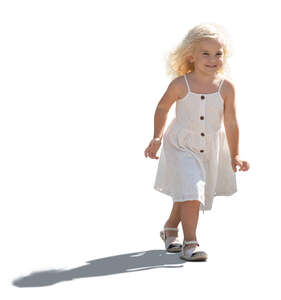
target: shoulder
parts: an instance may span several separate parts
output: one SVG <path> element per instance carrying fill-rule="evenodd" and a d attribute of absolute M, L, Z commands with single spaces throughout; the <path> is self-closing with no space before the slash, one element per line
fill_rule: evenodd
<path fill-rule="evenodd" d="M 187 92 L 186 82 L 184 76 L 184 75 L 180 76 L 179 76 L 172 80 L 170 84 L 171 85 L 173 89 L 177 100 L 181 99 L 182 98 L 186 95 L 188 91 Z"/>
<path fill-rule="evenodd" d="M 235 95 L 235 87 L 233 82 L 227 78 L 223 78 L 223 83 L 221 87 L 221 95 L 225 101 L 234 101 Z"/>
<path fill-rule="evenodd" d="M 181 98 L 182 82 L 182 80 L 184 80 L 183 76 L 180 76 L 171 80 L 164 94 L 160 100 L 158 104 L 157 108 L 167 111 L 169 111 L 170 108 L 174 102 Z"/>
<path fill-rule="evenodd" d="M 170 81 L 169 86 L 168 84 L 167 92 L 171 95 L 173 95 L 173 97 L 176 101 L 177 100 L 183 97 L 186 92 L 185 87 L 185 81 L 184 74 L 183 76 L 179 76 Z"/>
<path fill-rule="evenodd" d="M 183 82 L 184 84 L 185 78 L 184 80 L 184 75 L 180 76 L 179 76 L 173 79 L 170 83 L 170 85 L 174 87 L 175 88 L 179 88 L 182 84 Z"/>

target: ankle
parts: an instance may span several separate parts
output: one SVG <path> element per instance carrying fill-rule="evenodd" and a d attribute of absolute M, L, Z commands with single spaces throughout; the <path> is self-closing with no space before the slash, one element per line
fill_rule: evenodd
<path fill-rule="evenodd" d="M 197 246 L 198 246 L 199 243 L 198 242 L 196 238 L 188 238 L 190 239 L 185 239 L 183 240 L 188 242 L 189 241 L 197 241 L 197 245 L 196 243 L 187 244 L 183 243 L 184 248 L 193 248 Z"/>

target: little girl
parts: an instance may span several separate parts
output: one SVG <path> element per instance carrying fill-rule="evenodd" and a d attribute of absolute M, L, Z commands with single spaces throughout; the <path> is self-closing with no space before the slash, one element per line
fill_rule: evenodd
<path fill-rule="evenodd" d="M 169 57 L 170 71 L 175 77 L 170 83 L 167 89 L 157 106 L 154 119 L 154 137 L 145 150 L 145 156 L 154 159 L 159 159 L 156 154 L 160 147 L 163 136 L 163 143 L 158 166 L 154 188 L 159 191 L 172 197 L 173 201 L 173 207 L 169 218 L 160 234 L 165 244 L 166 250 L 170 252 L 182 252 L 181 258 L 187 260 L 207 260 L 207 253 L 199 248 L 199 244 L 196 238 L 196 231 L 199 214 L 199 210 L 211 210 L 214 196 L 229 196 L 237 192 L 236 179 L 236 165 L 240 167 L 239 171 L 247 171 L 250 167 L 248 162 L 240 159 L 239 152 L 239 129 L 236 116 L 235 89 L 233 83 L 223 75 L 227 66 L 227 58 L 229 54 L 229 47 L 220 25 L 209 23 L 202 23 L 190 30 L 182 42 Z M 163 130 L 169 110 L 174 102 L 176 102 L 176 115 L 162 137 Z M 177 233 L 180 220 L 182 224 L 184 237 L 183 246 L 179 241 Z"/>

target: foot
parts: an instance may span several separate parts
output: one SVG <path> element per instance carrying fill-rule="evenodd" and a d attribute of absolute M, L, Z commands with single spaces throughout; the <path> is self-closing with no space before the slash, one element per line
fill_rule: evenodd
<path fill-rule="evenodd" d="M 170 225 L 166 223 L 164 227 L 165 230 L 163 231 L 165 231 L 166 239 L 166 244 L 169 244 L 175 242 L 180 243 L 180 240 L 178 238 L 178 231 L 174 230 L 166 229 L 165 228 L 178 228 L 174 226 L 168 226 Z"/>
<path fill-rule="evenodd" d="M 183 251 L 183 255 L 180 257 L 187 260 L 206 260 L 207 258 L 208 257 L 206 252 L 201 250 L 200 246 L 199 248 L 199 244 L 198 241 L 196 245 L 196 243 L 191 244 L 187 244 L 187 246 L 184 242 Z"/>
<path fill-rule="evenodd" d="M 184 244 L 183 247 L 183 251 L 184 255 L 190 256 L 195 250 L 196 252 L 198 248 L 199 250 L 199 243 L 197 244 L 193 243 L 195 244 L 187 244 L 189 245 Z"/>
<path fill-rule="evenodd" d="M 166 224 L 162 232 L 161 230 L 160 236 L 163 239 L 165 243 L 165 247 L 167 251 L 172 252 L 180 252 L 182 248 L 182 246 L 181 242 L 178 237 L 178 231 L 176 227 L 168 227 Z"/>

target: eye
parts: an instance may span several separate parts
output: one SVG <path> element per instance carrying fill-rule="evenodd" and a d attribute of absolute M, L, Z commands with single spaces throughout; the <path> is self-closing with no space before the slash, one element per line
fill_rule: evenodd
<path fill-rule="evenodd" d="M 215 55 L 221 56 L 223 54 L 220 52 Z M 209 55 L 209 53 L 205 52 L 204 51 L 203 55 Z"/>

